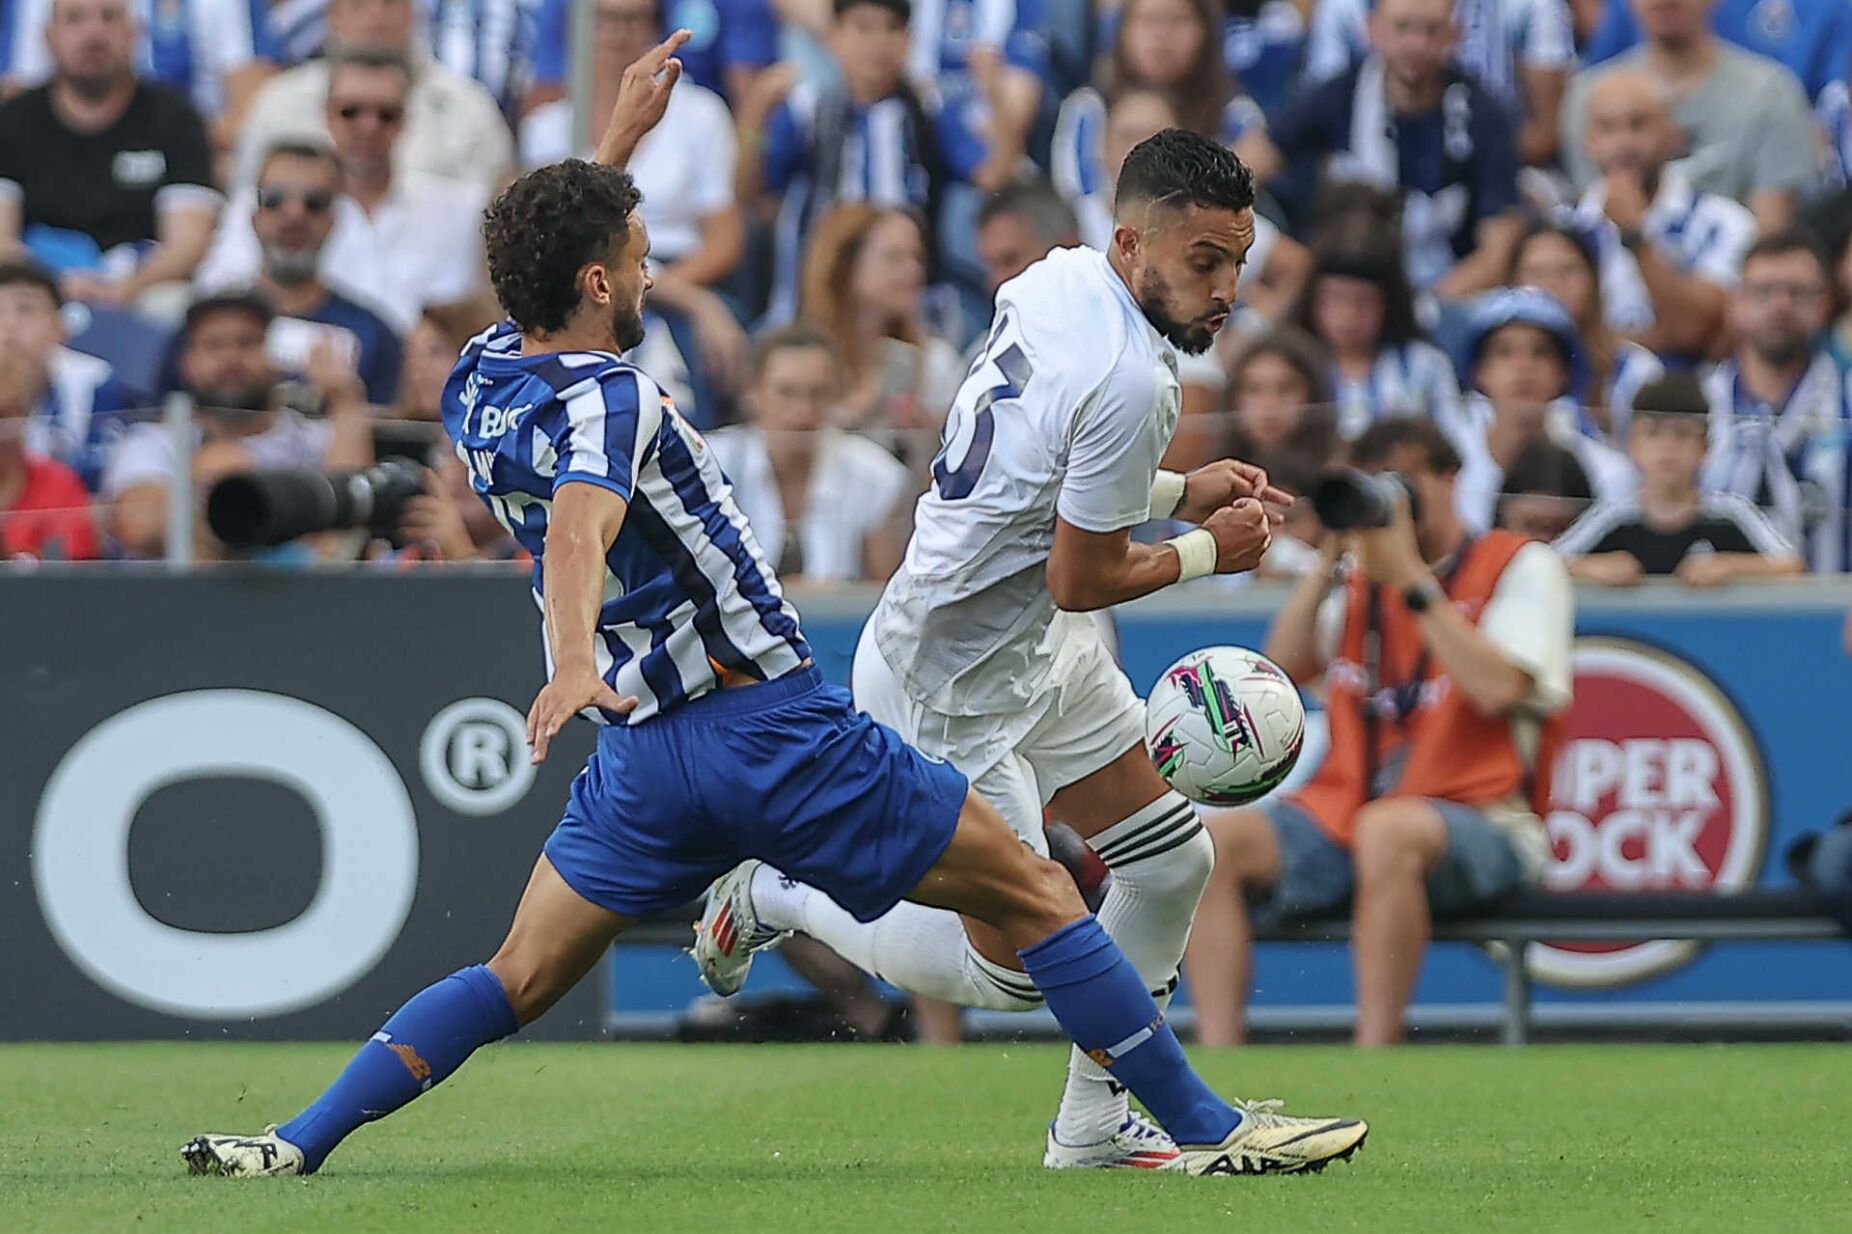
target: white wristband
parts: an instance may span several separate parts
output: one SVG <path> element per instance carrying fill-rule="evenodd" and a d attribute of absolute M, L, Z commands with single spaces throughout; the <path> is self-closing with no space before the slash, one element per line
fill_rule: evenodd
<path fill-rule="evenodd" d="M 1181 473 L 1159 469 L 1152 482 L 1149 505 L 1151 518 L 1170 518 L 1182 503 L 1186 490 L 1186 477 Z"/>
<path fill-rule="evenodd" d="M 1218 547 L 1213 533 L 1206 529 L 1199 528 L 1163 542 L 1176 550 L 1180 565 L 1178 582 L 1185 582 L 1214 573 L 1218 557 Z"/>

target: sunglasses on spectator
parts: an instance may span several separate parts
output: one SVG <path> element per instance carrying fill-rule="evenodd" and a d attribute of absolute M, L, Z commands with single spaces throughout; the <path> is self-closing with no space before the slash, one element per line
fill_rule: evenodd
<path fill-rule="evenodd" d="M 344 104 L 335 111 L 341 119 L 351 122 L 369 114 L 374 116 L 384 125 L 395 125 L 402 121 L 406 110 L 403 106 L 386 104 Z"/>
<path fill-rule="evenodd" d="M 325 190 L 294 191 L 278 188 L 259 188 L 256 200 L 260 208 L 266 210 L 278 210 L 292 202 L 297 202 L 310 214 L 321 214 L 330 209 L 334 198 L 333 193 Z"/>

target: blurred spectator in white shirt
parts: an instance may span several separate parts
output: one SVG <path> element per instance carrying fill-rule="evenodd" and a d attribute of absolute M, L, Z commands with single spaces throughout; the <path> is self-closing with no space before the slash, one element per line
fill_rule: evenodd
<path fill-rule="evenodd" d="M 953 345 L 929 331 L 922 317 L 927 258 L 921 226 L 913 214 L 899 209 L 856 203 L 839 205 L 814 226 L 801 280 L 800 317 L 824 329 L 843 358 L 846 388 L 838 408 L 838 425 L 874 437 L 896 454 L 923 468 L 936 448 L 938 432 L 964 374 L 965 365 Z"/>
<path fill-rule="evenodd" d="M 744 374 L 749 343 L 734 314 L 716 290 L 738 268 L 744 249 L 744 221 L 735 199 L 736 139 L 732 116 L 721 96 L 685 78 L 677 83 L 662 119 L 639 143 L 625 166 L 643 195 L 639 212 L 649 231 L 653 282 L 651 308 L 685 316 L 694 329 L 697 365 L 724 396 L 736 392 Z M 594 92 L 587 114 L 590 131 L 574 133 L 572 102 L 562 99 L 537 106 L 520 125 L 521 162 L 530 168 L 574 156 L 586 157 L 595 148 L 615 104 L 622 72 L 662 38 L 659 0 L 592 0 L 596 13 L 592 51 Z"/>
<path fill-rule="evenodd" d="M 487 198 L 474 184 L 407 171 L 395 155 L 407 117 L 408 71 L 402 56 L 381 50 L 355 49 L 335 54 L 322 107 L 343 174 L 344 193 L 334 202 L 334 222 L 321 258 L 320 276 L 332 287 L 377 311 L 401 334 L 415 322 L 424 304 L 467 300 L 483 286 L 483 264 L 480 217 Z M 262 266 L 261 246 L 250 224 L 256 196 L 247 189 L 235 201 L 196 282 L 203 291 L 251 285 Z"/>
<path fill-rule="evenodd" d="M 900 523 L 911 495 L 908 469 L 883 448 L 864 437 L 829 426 L 832 404 L 841 394 L 841 366 L 828 336 L 812 326 L 798 325 L 772 332 L 755 349 L 744 405 L 748 423 L 712 432 L 708 439 L 718 462 L 734 485 L 734 496 L 782 578 L 836 581 L 884 581 L 898 564 L 905 539 Z"/>
<path fill-rule="evenodd" d="M 17 360 L 13 386 L 26 402 L 24 426 L 25 444 L 35 453 L 70 467 L 89 490 L 96 491 L 113 448 L 126 429 L 130 395 L 115 378 L 108 361 L 66 347 L 67 329 L 62 313 L 63 301 L 56 282 L 42 267 L 28 261 L 0 261 L 0 348 Z"/>
<path fill-rule="evenodd" d="M 478 82 L 444 67 L 413 40 L 418 14 L 413 0 L 328 0 L 327 58 L 301 63 L 266 82 L 253 101 L 237 146 L 233 183 L 242 186 L 253 181 L 265 152 L 282 141 L 326 140 L 331 133 L 322 116 L 331 66 L 342 49 L 357 47 L 392 49 L 409 58 L 413 82 L 404 119 L 404 139 L 396 152 L 400 169 L 465 181 L 492 192 L 513 167 L 513 139 L 494 97 Z"/>

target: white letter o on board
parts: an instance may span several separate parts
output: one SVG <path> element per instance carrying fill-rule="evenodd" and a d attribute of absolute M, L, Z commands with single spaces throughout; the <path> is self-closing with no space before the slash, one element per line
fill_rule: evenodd
<path fill-rule="evenodd" d="M 392 762 L 362 731 L 335 714 L 297 699 L 251 690 L 208 690 L 171 695 L 139 704 L 98 725 L 67 752 L 46 785 L 35 823 L 32 869 L 41 909 L 54 937 L 78 968 L 126 1001 L 181 1017 L 225 1019 L 282 1015 L 320 1002 L 348 987 L 374 967 L 395 942 L 413 903 L 418 873 L 418 835 L 412 802 Z M 128 837 L 139 805 L 161 787 L 196 778 L 233 775 L 272 781 L 296 791 L 311 805 L 321 831 L 322 879 L 307 909 L 291 922 L 269 929 L 227 934 L 178 929 L 152 918 L 135 898 L 128 867 Z M 263 819 L 251 819 L 251 844 L 263 844 Z"/>

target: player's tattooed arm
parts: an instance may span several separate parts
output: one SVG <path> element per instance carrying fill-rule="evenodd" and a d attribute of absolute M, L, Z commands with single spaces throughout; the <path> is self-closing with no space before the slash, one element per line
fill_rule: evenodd
<path fill-rule="evenodd" d="M 595 631 L 604 593 L 607 554 L 623 523 L 628 508 L 626 498 L 597 484 L 567 482 L 558 489 L 552 505 L 543 553 L 544 618 L 548 645 L 554 664 L 553 678 L 537 695 L 527 718 L 527 738 L 535 765 L 545 760 L 551 740 L 572 716 L 592 706 L 620 714 L 634 710 L 639 700 L 622 697 L 598 675 L 595 652 Z"/>
<path fill-rule="evenodd" d="M 593 161 L 610 166 L 624 167 L 643 137 L 659 123 L 682 70 L 682 62 L 674 56 L 692 35 L 688 29 L 679 29 L 627 67 L 621 77 L 617 100 Z"/>

